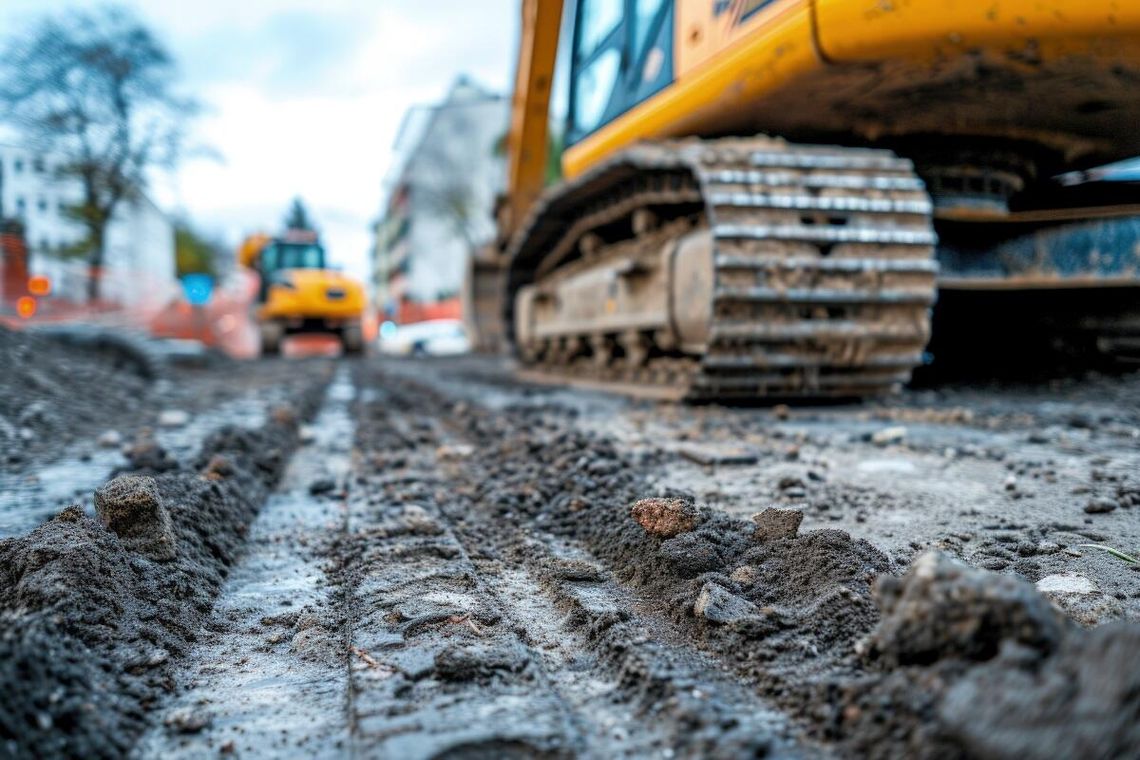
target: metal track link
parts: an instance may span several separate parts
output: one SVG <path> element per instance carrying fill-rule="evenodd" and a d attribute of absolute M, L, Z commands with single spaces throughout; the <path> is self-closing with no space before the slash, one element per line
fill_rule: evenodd
<path fill-rule="evenodd" d="M 929 310 L 934 301 L 936 269 L 931 203 L 910 162 L 885 151 L 785 145 L 783 150 L 750 150 L 742 162 L 739 150 L 706 150 L 697 174 L 709 203 L 710 224 L 715 240 L 716 283 L 712 337 L 689 395 L 698 399 L 755 395 L 790 396 L 864 396 L 885 393 L 905 382 L 919 363 L 929 335 Z"/>
<path fill-rule="evenodd" d="M 704 221 L 714 236 L 714 290 L 711 336 L 703 355 L 655 355 L 638 368 L 566 353 L 531 366 L 528 377 L 605 387 L 646 397 L 687 399 L 864 397 L 889 392 L 908 380 L 912 369 L 921 362 L 928 338 L 937 271 L 931 201 L 911 162 L 886 151 L 794 145 L 763 137 L 695 140 L 637 146 L 599 166 L 539 202 L 511 251 L 513 288 L 559 269 L 582 233 L 640 205 L 661 211 L 661 201 L 683 204 L 704 201 Z M 691 178 L 677 182 L 678 172 Z"/>

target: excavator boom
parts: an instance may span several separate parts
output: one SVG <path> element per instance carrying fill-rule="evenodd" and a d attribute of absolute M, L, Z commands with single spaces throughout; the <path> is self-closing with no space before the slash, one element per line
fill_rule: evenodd
<path fill-rule="evenodd" d="M 504 239 L 520 225 L 528 208 L 544 188 L 548 146 L 549 105 L 563 9 L 563 0 L 523 0 L 519 52 L 507 148 L 508 161 L 507 216 Z"/>

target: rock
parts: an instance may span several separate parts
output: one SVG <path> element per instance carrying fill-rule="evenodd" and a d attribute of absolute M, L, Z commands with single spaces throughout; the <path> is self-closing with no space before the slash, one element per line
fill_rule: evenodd
<path fill-rule="evenodd" d="M 183 410 L 173 409 L 163 410 L 159 415 L 158 420 L 159 426 L 169 428 L 182 427 L 189 423 L 190 419 L 189 413 Z"/>
<path fill-rule="evenodd" d="M 132 444 L 124 448 L 123 453 L 130 463 L 132 470 L 148 470 L 159 473 L 179 469 L 179 463 L 162 447 L 151 436 L 149 431 L 143 431 Z"/>
<path fill-rule="evenodd" d="M 436 452 L 436 456 L 440 461 L 465 459 L 474 453 L 474 447 L 464 444 L 457 444 L 453 445 L 448 445 L 440 446 Z"/>
<path fill-rule="evenodd" d="M 802 491 L 805 487 L 804 482 L 798 477 L 789 475 L 781 478 L 778 483 L 778 488 L 783 491 L 793 490 L 794 489 Z"/>
<path fill-rule="evenodd" d="M 117 448 L 121 446 L 123 442 L 123 436 L 116 430 L 107 430 L 98 436 L 97 443 L 100 447 L 107 448 Z"/>
<path fill-rule="evenodd" d="M 716 624 L 728 624 L 742 620 L 759 618 L 761 614 L 759 608 L 751 602 L 730 592 L 720 585 L 710 581 L 705 583 L 697 597 L 694 607 L 694 615 Z"/>
<path fill-rule="evenodd" d="M 176 545 L 169 513 L 163 503 L 154 478 L 147 476 L 123 475 L 113 479 L 97 489 L 94 495 L 95 510 L 98 518 L 107 528 L 118 535 L 128 547 L 157 560 L 169 560 L 176 556 Z"/>
<path fill-rule="evenodd" d="M 202 713 L 186 709 L 173 712 L 165 719 L 164 724 L 172 731 L 177 733 L 188 734 L 198 733 L 210 725 L 210 718 Z"/>
<path fill-rule="evenodd" d="M 884 446 L 902 442 L 905 438 L 907 434 L 907 428 L 902 426 L 895 426 L 882 429 L 872 434 L 870 439 L 875 445 Z"/>
<path fill-rule="evenodd" d="M 425 508 L 419 505 L 410 504 L 404 506 L 402 520 L 409 533 L 421 535 L 437 535 L 443 531 L 439 524 Z"/>
<path fill-rule="evenodd" d="M 734 570 L 730 575 L 730 579 L 737 583 L 748 585 L 754 583 L 759 576 L 757 569 L 753 566 L 749 565 L 742 565 Z"/>
<path fill-rule="evenodd" d="M 860 648 L 862 652 L 891 666 L 924 665 L 948 658 L 982 661 L 994 658 L 1005 643 L 1015 644 L 1046 654 L 1055 650 L 1072 624 L 1029 584 L 1017 579 L 964 565 L 937 551 L 929 551 L 918 557 L 902 579 L 882 575 L 876 584 L 875 596 L 882 615 L 879 624 Z"/>
<path fill-rule="evenodd" d="M 685 500 L 673 498 L 647 498 L 635 502 L 631 508 L 631 515 L 648 534 L 662 538 L 670 538 L 692 531 L 696 526 L 698 515 L 696 508 Z"/>
<path fill-rule="evenodd" d="M 1035 585 L 1038 591 L 1045 594 L 1075 594 L 1084 595 L 1098 593 L 1099 589 L 1090 579 L 1085 576 L 1073 573 L 1061 573 L 1047 576 L 1039 580 Z"/>
<path fill-rule="evenodd" d="M 759 541 L 766 541 L 781 538 L 790 538 L 796 536 L 803 517 L 803 511 L 791 509 L 768 508 L 750 517 L 757 526 L 752 538 Z"/>
<path fill-rule="evenodd" d="M 215 454 L 210 459 L 202 473 L 204 477 L 210 480 L 222 480 L 234 474 L 234 466 L 230 459 L 221 454 Z"/>
<path fill-rule="evenodd" d="M 319 478 L 311 482 L 308 490 L 311 495 L 318 495 L 330 493 L 336 489 L 336 483 L 333 478 L 326 477 Z"/>
<path fill-rule="evenodd" d="M 1084 508 L 1085 512 L 1091 514 L 1100 514 L 1112 512 L 1117 508 L 1118 504 L 1115 500 L 1104 498 L 1097 498 L 1089 501 Z"/>
<path fill-rule="evenodd" d="M 270 411 L 269 416 L 271 421 L 277 424 L 292 427 L 297 425 L 299 421 L 299 416 L 295 407 L 287 402 L 274 406 Z"/>

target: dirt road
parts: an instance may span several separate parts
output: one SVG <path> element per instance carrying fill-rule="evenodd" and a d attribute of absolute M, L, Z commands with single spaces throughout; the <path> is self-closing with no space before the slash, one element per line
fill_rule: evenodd
<path fill-rule="evenodd" d="M 1140 752 L 1140 572 L 1088 543 L 1140 548 L 1140 376 L 940 386 L 871 405 L 785 408 L 679 407 L 580 391 L 519 384 L 503 362 L 474 360 L 271 362 L 182 375 L 183 388 L 235 388 L 194 409 L 202 427 L 258 406 L 227 432 L 191 434 L 163 451 L 178 466 L 159 472 L 138 457 L 119 463 L 129 479 L 100 487 L 94 517 L 75 509 L 0 544 L 0 744 L 13 755 L 71 752 L 92 756 L 521 757 L 753 757 L 757 756 L 998 757 L 1127 756 Z M 53 467 L 81 442 L 30 457 L 10 474 L 26 479 Z M 171 391 L 154 389 L 137 414 L 159 414 Z M 32 489 L 21 514 L 36 514 L 56 493 Z"/>

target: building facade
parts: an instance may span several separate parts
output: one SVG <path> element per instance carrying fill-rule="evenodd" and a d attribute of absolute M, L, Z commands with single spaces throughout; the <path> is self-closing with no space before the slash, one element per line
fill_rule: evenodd
<path fill-rule="evenodd" d="M 404 321 L 459 314 L 459 296 L 471 252 L 494 235 L 493 203 L 504 187 L 506 158 L 501 148 L 508 127 L 509 99 L 484 90 L 463 77 L 456 81 L 443 102 L 435 106 L 414 108 L 406 114 L 394 148 L 393 162 L 385 180 L 385 199 L 382 216 L 373 229 L 373 300 L 386 318 Z"/>
<path fill-rule="evenodd" d="M 87 272 L 82 250 L 86 236 L 84 227 L 68 216 L 68 208 L 82 202 L 82 187 L 78 179 L 59 178 L 54 158 L 9 145 L 0 145 L 0 217 L 17 218 L 23 223 L 28 247 L 31 273 L 51 277 L 54 297 L 78 301 L 85 301 Z M 178 291 L 173 223 L 153 202 L 144 198 L 119 204 L 107 228 L 102 298 L 124 305 L 132 305 L 143 300 L 169 298 Z"/>

